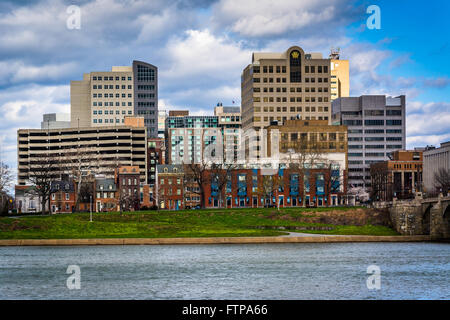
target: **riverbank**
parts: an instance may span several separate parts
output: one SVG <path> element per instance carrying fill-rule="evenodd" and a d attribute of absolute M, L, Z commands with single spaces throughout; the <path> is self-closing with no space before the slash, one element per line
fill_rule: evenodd
<path fill-rule="evenodd" d="M 270 237 L 216 237 L 194 238 L 132 238 L 88 239 L 24 239 L 0 240 L 0 246 L 73 246 L 96 245 L 182 245 L 205 244 L 258 244 L 281 243 L 333 243 L 356 242 L 422 242 L 434 240 L 429 236 L 330 236 L 316 236 L 296 236 L 288 237 L 284 236 Z"/>
<path fill-rule="evenodd" d="M 0 239 L 64 239 L 157 238 L 201 238 L 224 237 L 266 237 L 287 235 L 291 232 L 318 234 L 350 235 L 393 236 L 399 235 L 389 225 L 389 219 L 386 212 L 363 208 L 337 208 L 285 208 L 280 210 L 263 208 L 247 209 L 220 209 L 169 211 L 141 211 L 121 213 L 93 213 L 93 222 L 91 222 L 89 213 L 62 214 L 42 216 L 10 217 L 0 218 Z"/>

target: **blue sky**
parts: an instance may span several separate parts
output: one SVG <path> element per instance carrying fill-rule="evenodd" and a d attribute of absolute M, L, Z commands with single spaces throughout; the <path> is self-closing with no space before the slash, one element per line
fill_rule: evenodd
<path fill-rule="evenodd" d="M 212 114 L 214 105 L 219 101 L 226 105 L 240 100 L 240 73 L 251 60 L 251 53 L 255 51 L 281 52 L 293 45 L 298 45 L 308 52 L 320 52 L 327 56 L 331 47 L 341 47 L 341 58 L 350 60 L 351 95 L 372 94 L 407 95 L 407 147 L 422 146 L 450 140 L 450 33 L 447 18 L 450 7 L 449 1 L 406 1 L 282 0 L 278 1 L 256 0 L 179 1 L 175 0 L 108 0 L 84 1 L 46 0 L 14 1 L 3 0 L 0 4 L 0 121 L 1 158 L 12 167 L 16 168 L 16 132 L 18 128 L 38 128 L 44 112 L 69 112 L 70 80 L 80 80 L 84 72 L 108 70 L 114 65 L 130 65 L 133 59 L 146 61 L 159 67 L 159 106 L 165 109 L 189 108 L 193 114 Z M 371 30 L 366 27 L 367 6 L 377 4 L 381 11 L 381 30 Z M 81 12 L 81 28 L 72 30 L 66 28 L 67 7 L 73 4 L 79 5 Z"/>

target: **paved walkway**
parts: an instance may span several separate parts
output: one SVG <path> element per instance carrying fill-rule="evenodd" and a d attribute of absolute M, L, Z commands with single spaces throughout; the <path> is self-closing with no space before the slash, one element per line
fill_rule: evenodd
<path fill-rule="evenodd" d="M 289 232 L 289 234 L 287 235 L 283 235 L 280 237 L 314 237 L 331 236 L 341 236 L 339 235 L 321 234 L 315 234 L 303 233 L 293 232 Z"/>

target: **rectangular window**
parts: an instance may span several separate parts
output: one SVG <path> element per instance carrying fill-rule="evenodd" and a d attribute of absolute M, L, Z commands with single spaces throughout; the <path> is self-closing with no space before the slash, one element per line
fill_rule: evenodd
<path fill-rule="evenodd" d="M 386 115 L 389 116 L 400 116 L 402 115 L 401 110 L 386 110 Z"/>
<path fill-rule="evenodd" d="M 402 125 L 402 120 L 386 120 L 386 125 Z"/>
<path fill-rule="evenodd" d="M 383 126 L 384 124 L 384 120 L 365 120 L 364 123 L 367 126 Z M 387 121 L 389 121 L 388 119 Z"/>

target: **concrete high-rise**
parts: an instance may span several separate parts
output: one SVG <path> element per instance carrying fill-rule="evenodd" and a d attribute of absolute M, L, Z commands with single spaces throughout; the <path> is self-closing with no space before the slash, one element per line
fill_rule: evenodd
<path fill-rule="evenodd" d="M 345 97 L 334 100 L 332 104 L 332 118 L 333 124 L 340 125 L 347 125 L 348 129 L 348 163 L 349 173 L 348 182 L 350 187 L 357 187 L 370 188 L 371 184 L 370 169 L 371 164 L 388 160 L 391 153 L 396 150 L 404 150 L 406 146 L 405 117 L 405 96 L 403 95 L 396 97 L 387 97 L 384 95 L 364 95 L 359 97 Z"/>
<path fill-rule="evenodd" d="M 48 165 L 52 160 L 52 178 L 57 178 L 63 175 L 70 173 L 72 169 L 77 169 L 81 160 L 85 165 L 82 171 L 103 175 L 108 178 L 114 177 L 114 168 L 121 165 L 132 166 L 138 166 L 141 182 L 146 184 L 147 178 L 147 164 L 146 129 L 143 125 L 143 121 L 138 121 L 134 118 L 127 118 L 121 127 L 116 126 L 89 128 L 35 129 L 19 129 L 17 133 L 18 148 L 18 185 L 28 184 L 31 176 L 42 175 L 43 165 Z"/>
<path fill-rule="evenodd" d="M 138 116 L 143 117 L 147 132 L 148 137 L 157 137 L 158 133 L 158 72 L 157 67 L 147 63 L 139 61 L 133 61 L 132 66 L 113 66 L 111 71 L 85 73 L 82 81 L 71 81 L 71 127 L 77 128 L 92 127 L 98 127 L 116 125 L 123 125 L 125 116 Z"/>

